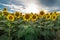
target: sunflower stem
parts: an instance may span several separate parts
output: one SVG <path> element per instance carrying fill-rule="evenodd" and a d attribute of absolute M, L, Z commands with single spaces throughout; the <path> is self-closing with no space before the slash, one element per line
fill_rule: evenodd
<path fill-rule="evenodd" d="M 10 25 L 9 28 L 9 40 L 10 40 L 10 33 L 11 29 L 10 31 Z"/>
<path fill-rule="evenodd" d="M 11 25 L 9 21 L 10 26 L 9 24 L 9 33 L 8 31 L 9 40 L 11 40 Z"/>

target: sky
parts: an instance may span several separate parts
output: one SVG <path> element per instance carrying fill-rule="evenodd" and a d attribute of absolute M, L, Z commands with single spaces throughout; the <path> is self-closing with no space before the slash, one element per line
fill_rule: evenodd
<path fill-rule="evenodd" d="M 60 11 L 60 0 L 0 0 L 0 10 L 2 10 L 5 6 L 7 8 L 9 12 L 12 12 L 19 11 L 23 13 L 29 13 L 34 12 L 32 13 L 37 13 L 42 10 L 46 11 L 47 12 Z"/>

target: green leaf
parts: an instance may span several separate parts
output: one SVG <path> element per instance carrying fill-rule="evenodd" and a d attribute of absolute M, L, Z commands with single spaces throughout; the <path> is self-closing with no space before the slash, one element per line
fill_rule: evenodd
<path fill-rule="evenodd" d="M 26 35 L 25 37 L 25 40 L 34 40 L 34 36 L 29 34 L 30 35 Z"/>
<path fill-rule="evenodd" d="M 60 14 L 58 17 L 58 20 L 60 20 Z"/>
<path fill-rule="evenodd" d="M 5 35 L 1 35 L 3 36 L 0 36 L 0 40 L 9 40 L 9 37 Z M 12 40 L 11 37 L 10 40 Z"/>
<path fill-rule="evenodd" d="M 17 34 L 18 38 L 20 38 L 24 36 L 25 34 L 25 30 L 18 30 Z"/>

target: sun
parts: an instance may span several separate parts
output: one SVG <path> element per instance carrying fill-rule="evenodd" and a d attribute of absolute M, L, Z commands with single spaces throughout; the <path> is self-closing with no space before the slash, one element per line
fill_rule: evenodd
<path fill-rule="evenodd" d="M 24 10 L 27 12 L 32 13 L 30 12 L 37 13 L 38 11 L 38 6 L 37 5 L 32 3 L 32 4 L 27 5 L 26 9 Z"/>

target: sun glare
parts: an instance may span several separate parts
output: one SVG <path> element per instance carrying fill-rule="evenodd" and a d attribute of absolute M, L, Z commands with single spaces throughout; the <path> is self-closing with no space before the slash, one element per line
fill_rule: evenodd
<path fill-rule="evenodd" d="M 31 12 L 36 13 L 38 12 L 38 6 L 35 4 L 29 4 L 26 8 L 26 10 L 24 11 L 31 13 Z"/>

